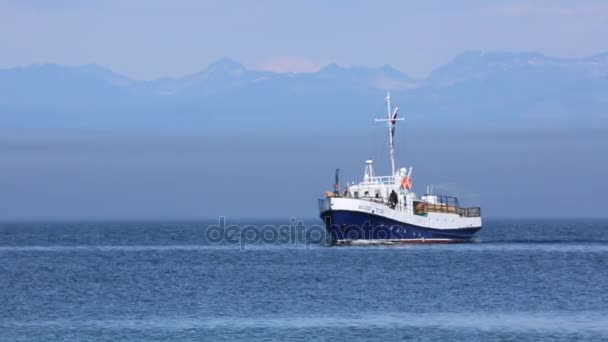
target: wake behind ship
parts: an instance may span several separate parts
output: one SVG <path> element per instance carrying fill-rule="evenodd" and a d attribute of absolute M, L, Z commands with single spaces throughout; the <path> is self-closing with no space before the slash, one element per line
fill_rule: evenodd
<path fill-rule="evenodd" d="M 391 176 L 375 176 L 372 160 L 367 160 L 362 181 L 356 184 L 347 185 L 343 192 L 340 193 L 339 170 L 336 170 L 336 178 L 333 192 L 329 191 L 325 193 L 325 198 L 319 199 L 319 211 L 333 244 L 343 245 L 354 244 L 434 243 L 446 242 L 469 242 L 482 227 L 480 207 L 462 208 L 456 197 L 431 194 L 428 190 L 426 195 L 419 197 L 412 191 L 412 167 L 395 170 L 394 153 L 394 136 L 396 123 L 404 118 L 397 118 L 398 108 L 391 109 L 390 95 L 387 94 L 387 119 L 376 119 L 377 122 L 387 122 L 388 127 L 391 170 Z"/>

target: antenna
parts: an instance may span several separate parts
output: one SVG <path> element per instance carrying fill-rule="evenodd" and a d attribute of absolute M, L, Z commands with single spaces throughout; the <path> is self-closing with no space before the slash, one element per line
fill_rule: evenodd
<path fill-rule="evenodd" d="M 394 147 L 394 132 L 396 121 L 405 120 L 402 118 L 397 118 L 398 107 L 391 111 L 390 93 L 387 92 L 386 100 L 387 106 L 387 119 L 375 119 L 375 122 L 387 122 L 389 137 L 389 147 L 391 167 L 391 176 L 395 175 Z"/>

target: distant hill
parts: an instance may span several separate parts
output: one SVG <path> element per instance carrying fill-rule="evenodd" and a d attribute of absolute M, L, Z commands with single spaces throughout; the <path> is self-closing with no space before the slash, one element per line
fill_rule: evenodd
<path fill-rule="evenodd" d="M 478 125 L 525 127 L 592 127 L 599 123 L 608 124 L 608 53 L 581 59 L 562 59 L 547 57 L 537 53 L 485 53 L 477 51 L 471 51 L 460 55 L 449 63 L 435 70 L 409 98 L 411 102 L 416 104 L 418 110 L 433 117 L 451 117 L 467 124 Z"/>
<path fill-rule="evenodd" d="M 149 81 L 132 80 L 95 65 L 72 67 L 50 64 L 0 70 L 0 126 L 6 128 L 173 129 L 215 130 L 220 129 L 246 130 L 257 129 L 295 128 L 335 129 L 368 127 L 375 115 L 382 115 L 384 93 L 390 89 L 394 100 L 408 119 L 426 128 L 543 127 L 595 127 L 608 124 L 608 53 L 581 59 L 562 59 L 549 57 L 536 53 L 511 53 L 470 51 L 460 55 L 431 73 L 426 79 L 416 80 L 389 66 L 375 68 L 359 67 L 343 67 L 332 64 L 312 73 L 278 73 L 247 69 L 238 62 L 225 58 L 211 64 L 203 71 L 179 78 L 168 78 Z"/>

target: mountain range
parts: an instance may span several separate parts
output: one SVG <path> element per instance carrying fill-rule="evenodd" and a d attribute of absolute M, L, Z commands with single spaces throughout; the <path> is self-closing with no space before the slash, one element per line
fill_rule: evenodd
<path fill-rule="evenodd" d="M 554 58 L 531 52 L 516 53 L 468 51 L 435 70 L 423 79 L 415 79 L 388 65 L 380 67 L 345 67 L 330 63 L 316 72 L 300 73 L 280 73 L 252 70 L 231 59 L 223 58 L 211 64 L 203 71 L 178 78 L 166 78 L 149 81 L 134 80 L 96 65 L 70 67 L 53 64 L 34 65 L 0 70 L 0 128 L 155 129 L 185 129 L 215 131 L 221 130 L 300 129 L 356 129 L 369 127 L 374 117 L 385 115 L 384 95 L 390 90 L 394 103 L 408 120 L 427 129 L 462 128 L 589 128 L 608 127 L 608 53 L 577 59 Z"/>

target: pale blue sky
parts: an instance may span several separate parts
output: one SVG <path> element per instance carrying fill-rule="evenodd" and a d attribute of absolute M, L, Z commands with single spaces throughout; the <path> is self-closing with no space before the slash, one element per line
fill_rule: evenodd
<path fill-rule="evenodd" d="M 256 1 L 204 1 L 188 0 L 166 1 L 150 0 L 146 1 L 0 0 L 0 68 L 50 62 L 71 65 L 96 63 L 132 77 L 142 79 L 181 75 L 197 71 L 218 58 L 227 56 L 240 61 L 249 67 L 286 71 L 308 71 L 331 62 L 343 65 L 376 65 L 390 64 L 411 75 L 421 77 L 463 51 L 468 49 L 517 51 L 532 50 L 559 57 L 580 57 L 608 51 L 608 1 L 529 1 L 483 1 L 479 0 L 457 1 L 289 1 L 270 0 Z"/>

